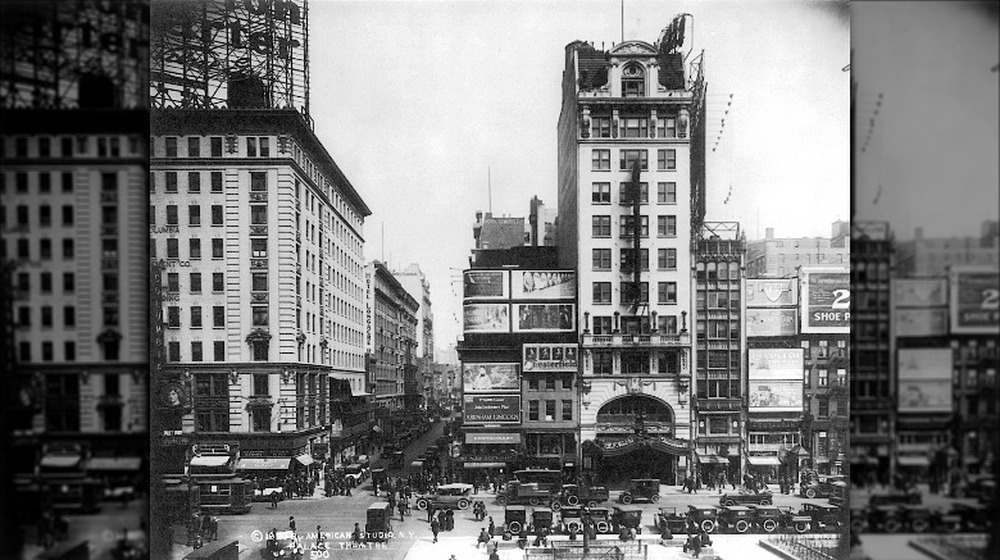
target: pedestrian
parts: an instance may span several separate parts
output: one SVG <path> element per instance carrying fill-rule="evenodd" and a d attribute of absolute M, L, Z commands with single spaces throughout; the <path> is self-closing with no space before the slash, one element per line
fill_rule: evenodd
<path fill-rule="evenodd" d="M 428 504 L 427 509 L 427 522 L 430 523 L 433 521 L 435 509 L 433 504 Z"/>
<path fill-rule="evenodd" d="M 487 532 L 486 527 L 482 527 L 479 535 L 477 539 L 477 548 L 478 550 L 481 544 L 487 544 L 491 541 L 491 536 Z"/>
<path fill-rule="evenodd" d="M 400 522 L 403 522 L 404 520 L 405 505 L 403 501 L 400 501 L 397 506 L 398 511 L 400 516 Z"/>
<path fill-rule="evenodd" d="M 296 530 L 296 525 L 295 521 L 294 516 L 290 516 L 289 519 L 289 529 L 294 533 Z"/>
<path fill-rule="evenodd" d="M 361 543 L 361 531 L 359 523 L 355 523 L 353 532 L 352 533 L 352 542 L 357 543 Z"/>
<path fill-rule="evenodd" d="M 434 543 L 438 542 L 438 533 L 440 532 L 441 528 L 440 524 L 435 517 L 430 524 L 433 535 L 433 541 Z"/>
<path fill-rule="evenodd" d="M 450 531 L 454 530 L 454 510 L 449 509 L 445 511 L 446 531 Z"/>
<path fill-rule="evenodd" d="M 322 534 L 321 526 L 317 525 L 316 530 L 316 543 L 314 547 L 319 550 L 326 550 L 325 539 L 323 532 Z"/>
<path fill-rule="evenodd" d="M 270 494 L 271 509 L 278 509 L 279 494 L 276 490 L 272 490 Z"/>
<path fill-rule="evenodd" d="M 490 535 L 495 534 L 495 530 L 496 528 L 493 517 L 491 515 L 489 518 L 489 524 L 488 524 Z"/>

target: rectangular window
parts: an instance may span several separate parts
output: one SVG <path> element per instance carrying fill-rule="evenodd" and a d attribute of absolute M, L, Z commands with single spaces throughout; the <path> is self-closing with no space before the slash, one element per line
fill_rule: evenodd
<path fill-rule="evenodd" d="M 225 327 L 225 310 L 224 306 L 213 306 L 213 327 Z"/>
<path fill-rule="evenodd" d="M 42 227 L 46 227 L 51 226 L 52 215 L 51 214 L 51 207 L 48 205 L 39 206 L 39 225 Z"/>
<path fill-rule="evenodd" d="M 668 238 L 676 237 L 677 232 L 676 225 L 676 216 L 672 215 L 662 215 L 657 217 L 657 233 L 658 237 L 670 237 Z"/>
<path fill-rule="evenodd" d="M 61 149 L 61 153 L 62 157 L 71 157 L 74 155 L 72 138 L 68 137 L 63 137 L 60 141 Z"/>
<path fill-rule="evenodd" d="M 202 328 L 202 308 L 199 306 L 192 306 L 190 309 L 190 320 L 192 328 Z"/>
<path fill-rule="evenodd" d="M 72 226 L 74 223 L 74 210 L 72 206 L 68 205 L 64 205 L 62 208 L 62 226 Z"/>
<path fill-rule="evenodd" d="M 606 149 L 594 149 L 592 152 L 592 170 L 606 170 L 610 171 L 611 167 L 610 160 L 610 150 Z"/>
<path fill-rule="evenodd" d="M 620 183 L 619 194 L 619 204 L 624 205 L 632 205 L 633 202 L 629 195 L 629 186 L 631 183 L 624 182 Z M 640 204 L 648 204 L 648 183 L 642 182 L 639 185 L 639 190 L 638 195 Z"/>
<path fill-rule="evenodd" d="M 594 364 L 594 375 L 611 375 L 613 372 L 613 352 L 609 350 L 596 350 L 593 352 Z"/>
<path fill-rule="evenodd" d="M 593 204 L 610 204 L 610 183 L 606 182 L 596 182 L 592 184 L 592 200 Z"/>
<path fill-rule="evenodd" d="M 201 240 L 197 238 L 189 239 L 189 259 L 194 260 L 201 260 Z"/>
<path fill-rule="evenodd" d="M 538 390 L 539 388 L 539 381 L 537 377 L 531 377 L 528 381 L 528 386 L 529 390 Z"/>
<path fill-rule="evenodd" d="M 178 153 L 178 137 L 165 137 L 165 157 L 177 157 Z"/>
<path fill-rule="evenodd" d="M 67 193 L 72 192 L 74 187 L 73 174 L 70 172 L 65 172 L 61 174 L 61 187 L 63 193 Z"/>
<path fill-rule="evenodd" d="M 257 143 L 256 138 L 248 137 L 246 140 L 246 147 L 247 157 L 257 157 Z"/>
<path fill-rule="evenodd" d="M 595 316 L 593 326 L 595 335 L 608 334 L 612 334 L 612 317 L 608 316 Z"/>
<path fill-rule="evenodd" d="M 623 238 L 634 236 L 634 216 L 630 215 L 627 215 L 622 217 L 620 223 L 619 236 Z M 649 234 L 648 227 L 649 217 L 643 214 L 640 218 L 640 237 L 647 238 Z"/>
<path fill-rule="evenodd" d="M 640 170 L 648 170 L 647 150 L 624 150 L 620 150 L 620 170 L 625 171 L 631 170 L 635 161 L 638 160 L 640 163 Z"/>
<path fill-rule="evenodd" d="M 197 227 L 201 225 L 201 207 L 197 205 L 189 205 L 189 225 L 193 227 Z"/>
<path fill-rule="evenodd" d="M 212 287 L 213 292 L 217 293 L 224 292 L 224 273 L 216 272 L 212 274 L 213 289 Z"/>
<path fill-rule="evenodd" d="M 254 258 L 267 258 L 267 239 L 251 239 L 251 256 Z"/>
<path fill-rule="evenodd" d="M 573 421 L 573 401 L 569 400 L 562 400 L 562 421 Z"/>
<path fill-rule="evenodd" d="M 251 306 L 252 316 L 252 326 L 269 326 L 269 310 L 267 306 Z"/>
<path fill-rule="evenodd" d="M 43 172 L 39 174 L 39 189 L 40 193 L 51 193 L 51 174 Z"/>
<path fill-rule="evenodd" d="M 657 118 L 657 128 L 656 135 L 660 138 L 676 138 L 676 119 L 672 117 L 668 117 L 666 118 Z"/>
<path fill-rule="evenodd" d="M 179 293 L 179 273 L 167 273 L 167 291 L 173 293 Z"/>
<path fill-rule="evenodd" d="M 211 205 L 211 217 L 213 226 L 219 226 L 223 225 L 223 209 L 222 205 Z"/>
<path fill-rule="evenodd" d="M 674 248 L 660 248 L 662 249 L 657 249 L 658 269 L 663 270 L 676 270 L 677 266 L 677 250 Z"/>
<path fill-rule="evenodd" d="M 665 304 L 677 304 L 677 282 L 658 282 L 658 303 Z"/>
<path fill-rule="evenodd" d="M 677 317 L 670 315 L 661 315 L 657 317 L 658 329 L 662 334 L 677 334 Z"/>
<path fill-rule="evenodd" d="M 168 311 L 167 316 L 168 328 L 180 328 L 180 307 L 176 306 L 169 306 L 167 310 Z"/>
<path fill-rule="evenodd" d="M 200 273 L 193 272 L 189 274 L 190 292 L 193 294 L 197 294 L 202 292 L 202 274 Z"/>
<path fill-rule="evenodd" d="M 168 349 L 168 361 L 175 362 L 179 362 L 181 358 L 180 355 L 180 343 L 177 341 L 171 341 L 167 343 Z"/>
<path fill-rule="evenodd" d="M 200 157 L 201 139 L 200 137 L 188 137 L 188 157 Z"/>
<path fill-rule="evenodd" d="M 203 361 L 203 345 L 201 341 L 192 341 L 191 346 L 191 362 L 199 362 Z"/>
<path fill-rule="evenodd" d="M 269 149 L 269 138 L 265 137 L 259 138 L 260 156 L 263 157 L 269 157 L 270 154 Z"/>
<path fill-rule="evenodd" d="M 223 239 L 219 238 L 214 238 L 211 240 L 212 252 L 212 259 L 222 259 L 224 256 L 223 243 Z"/>
<path fill-rule="evenodd" d="M 556 418 L 556 400 L 546 400 L 545 413 L 545 421 L 554 421 Z"/>
<path fill-rule="evenodd" d="M 630 274 L 634 271 L 634 249 L 625 248 L 620 250 L 620 262 L 621 272 Z M 640 264 L 640 270 L 649 270 L 649 256 L 648 249 L 640 249 L 639 254 Z"/>
<path fill-rule="evenodd" d="M 612 300 L 611 291 L 611 282 L 593 282 L 593 303 L 598 304 L 610 304 Z"/>
<path fill-rule="evenodd" d="M 222 157 L 223 142 L 221 137 L 210 137 L 210 153 L 211 157 Z"/>
<path fill-rule="evenodd" d="M 252 274 L 252 285 L 251 287 L 252 291 L 267 291 L 268 287 L 268 276 L 266 272 L 262 273 L 256 272 Z"/>
<path fill-rule="evenodd" d="M 251 192 L 267 192 L 267 176 L 266 172 L 250 172 L 251 186 Z"/>
<path fill-rule="evenodd" d="M 268 374 L 253 374 L 253 396 L 269 396 Z"/>
<path fill-rule="evenodd" d="M 529 407 L 528 416 L 529 420 L 535 421 L 539 420 L 539 400 L 530 400 L 528 403 Z"/>
<path fill-rule="evenodd" d="M 210 172 L 210 178 L 211 184 L 210 188 L 212 193 L 223 193 L 223 177 L 222 172 Z"/>
<path fill-rule="evenodd" d="M 201 193 L 201 176 L 200 172 L 188 172 L 188 193 Z"/>
<path fill-rule="evenodd" d="M 649 136 L 648 131 L 648 118 L 621 118 L 621 126 L 623 133 L 623 137 L 628 138 L 646 138 Z"/>
<path fill-rule="evenodd" d="M 824 369 L 818 369 L 818 382 L 817 387 L 826 387 L 829 385 L 829 381 L 828 370 Z"/>
<path fill-rule="evenodd" d="M 657 170 L 676 170 L 676 149 L 661 149 L 657 151 Z"/>
<path fill-rule="evenodd" d="M 254 225 L 263 225 L 267 224 L 267 212 L 268 208 L 267 205 L 255 204 L 250 206 L 250 223 Z"/>
<path fill-rule="evenodd" d="M 611 270 L 611 249 L 592 249 L 593 265 L 593 270 Z"/>
<path fill-rule="evenodd" d="M 641 303 L 647 303 L 649 294 L 648 283 L 646 282 L 640 282 L 637 287 L 635 282 L 620 282 L 620 290 L 624 301 L 631 302 L 637 301 Z M 648 324 L 646 326 L 648 329 Z"/>
<path fill-rule="evenodd" d="M 658 204 L 677 204 L 676 195 L 676 182 L 659 182 L 657 185 L 657 200 Z"/>
<path fill-rule="evenodd" d="M 177 172 L 165 172 L 165 193 L 178 193 L 178 187 Z"/>
<path fill-rule="evenodd" d="M 176 238 L 168 238 L 166 241 L 167 259 L 179 259 L 179 240 Z"/>
<path fill-rule="evenodd" d="M 65 341 L 64 344 L 64 360 L 70 362 L 75 361 L 76 355 L 76 347 L 74 341 Z"/>
<path fill-rule="evenodd" d="M 176 226 L 179 224 L 178 213 L 178 207 L 175 205 L 166 205 L 166 224 L 169 226 Z"/>
<path fill-rule="evenodd" d="M 214 347 L 214 360 L 218 362 L 219 361 L 225 361 L 225 341 L 214 341 L 213 345 Z"/>
<path fill-rule="evenodd" d="M 611 216 L 592 216 L 592 237 L 597 238 L 611 238 Z"/>
<path fill-rule="evenodd" d="M 611 138 L 611 117 L 592 117 L 592 134 L 594 137 L 607 138 Z"/>

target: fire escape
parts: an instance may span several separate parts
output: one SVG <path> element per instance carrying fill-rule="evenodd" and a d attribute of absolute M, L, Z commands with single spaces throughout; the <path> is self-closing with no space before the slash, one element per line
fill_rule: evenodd
<path fill-rule="evenodd" d="M 632 247 L 625 253 L 625 260 L 622 264 L 621 273 L 626 274 L 631 274 L 631 281 L 623 282 L 621 298 L 622 306 L 628 306 L 625 324 L 639 322 L 623 329 L 628 334 L 648 334 L 649 325 L 648 318 L 649 314 L 648 291 L 645 299 L 641 288 L 642 254 L 641 193 L 640 175 L 641 167 L 640 159 L 635 159 L 631 172 L 631 181 L 625 184 L 625 197 L 621 204 L 631 206 L 630 229 L 626 221 L 626 235 L 631 228 Z"/>

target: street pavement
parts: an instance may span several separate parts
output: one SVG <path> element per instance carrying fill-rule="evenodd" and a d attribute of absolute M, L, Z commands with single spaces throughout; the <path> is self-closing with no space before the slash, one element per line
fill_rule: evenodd
<path fill-rule="evenodd" d="M 917 488 L 920 492 L 922 496 L 922 503 L 932 508 L 938 508 L 946 510 L 950 509 L 953 505 L 958 503 L 973 504 L 977 502 L 977 498 L 952 498 L 943 493 L 934 494 L 930 492 L 928 484 L 917 484 Z M 888 494 L 889 490 L 881 487 L 867 488 L 852 487 L 850 497 L 851 503 L 851 507 L 863 507 L 867 505 L 872 495 L 877 494 Z"/>
<path fill-rule="evenodd" d="M 146 540 L 146 535 L 140 528 L 140 518 L 149 516 L 148 503 L 144 500 L 131 500 L 123 510 L 119 502 L 102 502 L 101 512 L 89 514 L 63 515 L 68 524 L 68 538 L 62 543 L 77 543 L 81 541 L 88 541 L 91 560 L 110 560 L 112 551 L 123 534 L 127 532 L 130 541 Z M 34 527 L 27 527 L 24 532 L 26 541 L 21 557 L 26 560 L 33 560 L 45 550 L 38 545 L 37 532 Z M 10 509 L 4 513 L 14 513 Z"/>

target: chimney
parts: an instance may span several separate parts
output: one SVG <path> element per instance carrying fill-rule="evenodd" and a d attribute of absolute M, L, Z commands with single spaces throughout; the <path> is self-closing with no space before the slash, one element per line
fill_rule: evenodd
<path fill-rule="evenodd" d="M 920 240 L 923 239 L 923 228 L 921 227 L 916 227 L 914 236 L 916 240 Z"/>
<path fill-rule="evenodd" d="M 773 239 L 774 237 L 774 228 L 769 227 L 765 229 L 765 239 Z"/>

